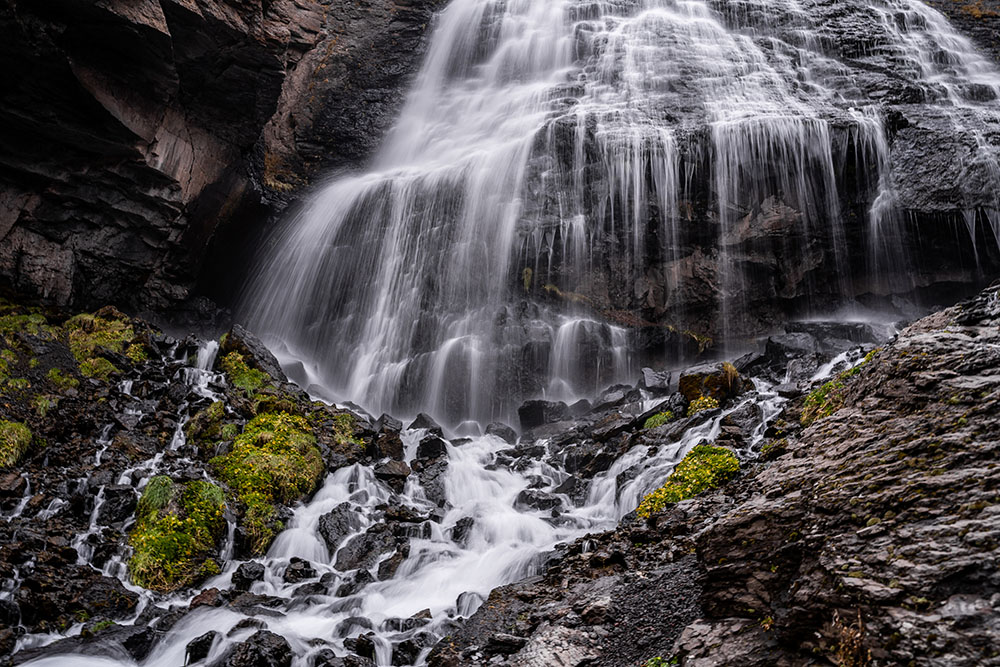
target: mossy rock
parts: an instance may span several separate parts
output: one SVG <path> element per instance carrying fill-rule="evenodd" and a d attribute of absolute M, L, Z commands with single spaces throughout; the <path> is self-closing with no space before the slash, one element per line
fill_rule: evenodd
<path fill-rule="evenodd" d="M 0 420 L 0 468 L 14 466 L 28 450 L 32 441 L 32 433 L 28 426 L 20 422 L 4 421 Z"/>
<path fill-rule="evenodd" d="M 697 445 L 689 452 L 674 469 L 663 486 L 645 496 L 636 511 L 640 517 L 648 518 L 653 514 L 660 511 L 670 504 L 691 498 L 707 490 L 719 487 L 734 477 L 739 470 L 739 461 L 729 449 L 707 445 Z"/>
<path fill-rule="evenodd" d="M 70 350 L 80 365 L 80 371 L 83 376 L 106 380 L 112 375 L 121 371 L 112 362 L 101 356 L 101 350 L 106 350 L 120 356 L 128 352 L 135 335 L 130 319 L 122 313 L 111 307 L 105 307 L 92 314 L 79 314 L 66 321 L 63 327 L 68 337 Z M 139 356 L 134 349 L 131 354 Z"/>
<path fill-rule="evenodd" d="M 225 500 L 222 490 L 214 484 L 200 480 L 179 484 L 162 475 L 151 478 L 138 502 L 135 525 L 129 536 L 129 543 L 134 552 L 128 564 L 130 577 L 135 584 L 154 590 L 166 592 L 197 583 L 206 576 L 206 564 L 215 553 L 216 547 L 225 530 Z"/>
<path fill-rule="evenodd" d="M 213 458 L 211 462 L 220 480 L 226 483 L 243 507 L 240 525 L 249 540 L 251 552 L 259 554 L 264 552 L 278 530 L 276 505 L 291 503 L 314 491 L 318 485 L 324 469 L 322 458 L 308 423 L 303 417 L 282 412 L 259 415 L 247 424 L 242 433 L 236 437 L 229 453 Z"/>
<path fill-rule="evenodd" d="M 266 373 L 250 367 L 242 354 L 236 351 L 231 351 L 220 360 L 220 367 L 227 377 L 231 385 L 242 390 L 248 395 L 252 394 L 263 387 L 271 379 Z"/>
<path fill-rule="evenodd" d="M 710 397 L 721 403 L 742 393 L 746 387 L 746 382 L 740 375 L 736 368 L 728 362 L 711 364 L 703 364 L 687 370 L 680 376 L 678 388 L 681 394 L 690 402 L 704 396 Z"/>
<path fill-rule="evenodd" d="M 669 410 L 655 414 L 647 419 L 644 423 L 643 428 L 646 429 L 656 428 L 666 424 L 674 420 L 675 416 L 673 412 Z"/>
<path fill-rule="evenodd" d="M 688 407 L 687 416 L 690 417 L 704 411 L 716 409 L 720 407 L 719 401 L 710 396 L 701 396 L 691 401 Z"/>
<path fill-rule="evenodd" d="M 214 443 L 222 438 L 222 424 L 225 414 L 225 404 L 221 401 L 217 401 L 197 413 L 190 419 L 185 427 L 185 436 L 188 442 L 202 448 L 214 445 Z"/>

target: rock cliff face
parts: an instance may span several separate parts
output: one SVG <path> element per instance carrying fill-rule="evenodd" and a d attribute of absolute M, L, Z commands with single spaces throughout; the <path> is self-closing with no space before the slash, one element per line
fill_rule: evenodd
<path fill-rule="evenodd" d="M 61 305 L 89 306 L 111 302 L 136 310 L 167 311 L 189 300 L 191 288 L 215 246 L 222 243 L 233 256 L 290 190 L 306 185 L 318 170 L 356 163 L 368 156 L 391 120 L 407 80 L 417 63 L 434 2 L 342 4 L 324 0 L 102 0 L 35 3 L 12 1 L 0 9 L 3 100 L 0 105 L 0 280 L 27 294 Z M 225 271 L 208 272 L 208 282 L 225 278 Z"/>

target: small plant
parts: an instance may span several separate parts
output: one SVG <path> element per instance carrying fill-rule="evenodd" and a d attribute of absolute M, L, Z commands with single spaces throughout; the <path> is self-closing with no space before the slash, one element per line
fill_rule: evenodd
<path fill-rule="evenodd" d="M 719 404 L 718 400 L 709 396 L 701 396 L 693 400 L 689 405 L 687 415 L 690 417 L 700 412 L 718 408 Z"/>
<path fill-rule="evenodd" d="M 57 404 L 58 399 L 47 395 L 39 395 L 32 400 L 33 407 L 37 415 L 41 418 L 45 418 L 51 408 Z"/>
<path fill-rule="evenodd" d="M 137 343 L 132 343 L 126 350 L 125 354 L 132 362 L 137 364 L 146 362 L 149 358 L 148 352 L 144 346 Z"/>
<path fill-rule="evenodd" d="M 82 375 L 106 381 L 110 375 L 119 371 L 112 363 L 98 354 L 98 349 L 105 349 L 117 354 L 124 353 L 126 345 L 132 341 L 135 335 L 127 316 L 108 306 L 92 314 L 80 314 L 66 321 L 64 328 L 68 336 L 70 349 L 79 364 Z"/>
<path fill-rule="evenodd" d="M 84 377 L 95 378 L 105 381 L 112 375 L 121 372 L 109 361 L 101 357 L 95 357 L 84 360 L 80 364 L 80 372 Z"/>
<path fill-rule="evenodd" d="M 841 667 L 865 667 L 871 663 L 871 651 L 865 647 L 866 630 L 859 610 L 855 622 L 845 621 L 838 610 L 834 615 L 832 629 L 836 642 L 834 649 L 835 662 Z"/>
<path fill-rule="evenodd" d="M 644 424 L 643 429 L 649 429 L 659 427 L 674 420 L 674 415 L 672 411 L 667 410 L 655 414 L 647 419 Z"/>
<path fill-rule="evenodd" d="M 677 657 L 673 657 L 666 659 L 658 656 L 649 659 L 643 663 L 642 667 L 672 667 L 678 665 L 679 661 Z"/>
<path fill-rule="evenodd" d="M 32 440 L 32 432 L 25 424 L 18 422 L 4 421 L 0 420 L 0 467 L 8 467 L 16 464 L 29 448 Z"/>
<path fill-rule="evenodd" d="M 51 368 L 46 375 L 49 381 L 61 390 L 73 389 L 79 386 L 79 381 L 71 376 L 64 375 L 62 371 L 58 368 Z"/>
<path fill-rule="evenodd" d="M 229 379 L 232 385 L 250 394 L 261 388 L 269 378 L 266 373 L 248 366 L 243 356 L 239 352 L 233 351 L 226 355 L 221 361 L 221 367 Z"/>
<path fill-rule="evenodd" d="M 689 452 L 674 469 L 663 486 L 645 496 L 636 511 L 641 518 L 648 518 L 653 514 L 660 511 L 669 504 L 691 498 L 702 492 L 719 486 L 730 480 L 739 471 L 739 461 L 729 449 L 707 445 L 697 445 Z"/>

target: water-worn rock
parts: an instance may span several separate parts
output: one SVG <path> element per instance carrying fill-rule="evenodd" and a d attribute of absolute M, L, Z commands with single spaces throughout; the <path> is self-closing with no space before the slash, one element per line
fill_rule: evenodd
<path fill-rule="evenodd" d="M 234 590 L 241 591 L 248 591 L 254 582 L 263 580 L 265 573 L 265 569 L 264 565 L 258 562 L 251 561 L 240 564 L 234 572 L 232 576 L 232 583 Z"/>
<path fill-rule="evenodd" d="M 493 422 L 486 426 L 485 435 L 492 435 L 500 438 L 511 445 L 517 445 L 517 433 L 513 428 L 502 422 Z"/>
<path fill-rule="evenodd" d="M 284 638 L 270 631 L 260 630 L 244 641 L 236 645 L 228 655 L 213 663 L 213 667 L 290 667 L 293 656 L 291 648 Z"/>
<path fill-rule="evenodd" d="M 410 466 L 404 462 L 399 460 L 391 460 L 377 464 L 374 469 L 374 474 L 376 478 L 385 483 L 396 493 L 402 493 L 407 478 L 411 472 Z"/>
<path fill-rule="evenodd" d="M 334 553 L 344 539 L 358 530 L 361 526 L 361 519 L 357 512 L 351 507 L 350 503 L 345 502 L 338 505 L 328 513 L 320 517 L 318 528 L 320 534 L 331 553 Z"/>
<path fill-rule="evenodd" d="M 185 654 L 185 660 L 186 664 L 196 663 L 207 658 L 213 646 L 216 642 L 221 640 L 221 634 L 215 631 L 210 631 L 192 640 L 186 645 Z"/>
<path fill-rule="evenodd" d="M 522 431 L 544 425 L 569 420 L 572 416 L 568 406 L 563 402 L 557 402 L 537 399 L 524 402 L 518 409 L 518 415 Z"/>
<path fill-rule="evenodd" d="M 366 569 L 372 568 L 381 555 L 387 553 L 395 547 L 395 539 L 384 524 L 378 524 L 366 532 L 351 539 L 338 550 L 335 565 L 338 570 L 345 571 L 361 568 Z"/>

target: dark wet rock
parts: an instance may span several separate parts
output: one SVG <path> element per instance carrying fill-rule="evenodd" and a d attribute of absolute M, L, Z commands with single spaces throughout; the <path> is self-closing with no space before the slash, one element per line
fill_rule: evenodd
<path fill-rule="evenodd" d="M 397 433 L 402 430 L 403 424 L 400 420 L 396 419 L 390 415 L 383 413 L 374 423 L 372 427 L 375 432 L 379 434 L 386 433 Z"/>
<path fill-rule="evenodd" d="M 134 487 L 123 485 L 114 485 L 104 487 L 104 501 L 98 513 L 98 523 L 105 525 L 124 521 L 134 514 L 138 498 Z"/>
<path fill-rule="evenodd" d="M 435 436 L 428 436 L 419 442 L 416 453 L 417 458 L 424 459 L 434 459 L 447 456 L 447 443 L 439 437 Z"/>
<path fill-rule="evenodd" d="M 222 639 L 221 635 L 215 631 L 210 631 L 190 641 L 186 646 L 185 655 L 185 664 L 189 664 L 198 662 L 207 658 L 214 644 Z"/>
<path fill-rule="evenodd" d="M 402 493 L 407 479 L 411 472 L 410 466 L 403 461 L 393 460 L 377 464 L 374 469 L 374 474 L 377 479 L 384 482 L 391 489 L 397 493 Z"/>
<path fill-rule="evenodd" d="M 791 383 L 785 383 L 774 386 L 774 391 L 780 396 L 784 398 L 795 398 L 799 396 L 803 393 L 797 384 Z"/>
<path fill-rule="evenodd" d="M 451 540 L 465 549 L 468 545 L 468 540 L 471 535 L 472 528 L 475 524 L 475 519 L 472 517 L 463 517 L 457 521 L 451 532 Z"/>
<path fill-rule="evenodd" d="M 232 584 L 235 591 L 248 591 L 254 582 L 263 580 L 265 573 L 265 566 L 259 562 L 249 561 L 239 565 L 232 575 Z"/>
<path fill-rule="evenodd" d="M 374 576 L 366 569 L 361 569 L 352 574 L 337 590 L 337 595 L 341 597 L 345 597 L 353 595 L 369 584 L 375 581 Z"/>
<path fill-rule="evenodd" d="M 346 537 L 356 532 L 362 524 L 359 514 L 351 507 L 350 503 L 345 502 L 338 505 L 328 513 L 320 517 L 318 528 L 319 532 L 331 553 L 334 553 Z"/>
<path fill-rule="evenodd" d="M 360 630 L 371 630 L 374 626 L 370 619 L 360 616 L 351 616 L 338 623 L 334 630 L 334 637 L 347 637 L 356 633 Z"/>
<path fill-rule="evenodd" d="M 284 581 L 288 583 L 296 583 L 315 578 L 318 576 L 316 571 L 312 564 L 305 560 L 296 557 L 292 557 L 283 574 Z"/>
<path fill-rule="evenodd" d="M 380 459 L 389 458 L 396 461 L 402 461 L 405 453 L 403 444 L 398 431 L 382 431 L 373 438 L 366 449 L 366 453 L 374 459 Z"/>
<path fill-rule="evenodd" d="M 218 607 L 224 605 L 227 600 L 227 596 L 217 588 L 213 587 L 201 591 L 199 594 L 193 597 L 189 604 L 189 609 L 193 610 L 199 607 L 207 606 L 210 607 Z"/>
<path fill-rule="evenodd" d="M 384 632 L 397 632 L 395 633 L 409 632 L 413 630 L 424 626 L 429 623 L 429 619 L 417 618 L 389 618 L 384 621 L 379 629 Z"/>
<path fill-rule="evenodd" d="M 346 649 L 354 651 L 359 656 L 366 659 L 374 660 L 376 651 L 375 637 L 374 633 L 369 632 L 352 639 L 345 640 L 344 644 Z"/>
<path fill-rule="evenodd" d="M 22 624 L 30 630 L 38 630 L 72 623 L 75 615 L 81 613 L 116 620 L 129 616 L 137 604 L 138 596 L 128 590 L 116 579 L 103 576 L 88 566 L 75 565 L 75 557 L 69 562 L 56 553 L 44 551 L 37 556 L 33 570 L 25 575 L 15 596 L 15 600 L 20 608 Z"/>
<path fill-rule="evenodd" d="M 471 591 L 467 591 L 460 594 L 456 601 L 456 607 L 458 615 L 466 617 L 471 616 L 479 606 L 483 603 L 484 599 L 482 595 Z"/>
<path fill-rule="evenodd" d="M 545 511 L 560 508 L 562 505 L 562 500 L 556 496 L 546 492 L 532 489 L 525 489 L 520 492 L 515 501 L 515 507 L 522 510 L 527 509 L 532 509 Z"/>
<path fill-rule="evenodd" d="M 518 409 L 518 416 L 522 430 L 532 429 L 541 426 L 568 420 L 573 418 L 568 406 L 563 402 L 556 402 L 536 399 L 524 402 Z"/>
<path fill-rule="evenodd" d="M 213 667 L 290 667 L 293 656 L 291 648 L 284 638 L 274 633 L 264 630 L 260 630 L 243 642 L 236 645 L 228 655 L 213 664 Z"/>
<path fill-rule="evenodd" d="M 650 368 L 641 369 L 640 386 L 654 394 L 659 395 L 664 395 L 670 393 L 672 388 L 671 384 L 672 374 L 668 371 L 656 371 Z"/>
<path fill-rule="evenodd" d="M 310 667 L 374 667 L 375 663 L 372 660 L 355 655 L 350 655 L 343 657 L 337 657 L 335 653 L 329 649 L 322 649 L 311 658 L 309 663 Z"/>
<path fill-rule="evenodd" d="M 553 494 L 564 494 L 568 496 L 573 504 L 579 506 L 585 502 L 589 489 L 589 483 L 573 475 L 571 475 L 554 489 Z"/>
<path fill-rule="evenodd" d="M 399 567 L 409 555 L 410 551 L 410 546 L 408 541 L 397 541 L 396 551 L 388 558 L 379 563 L 377 572 L 379 580 L 383 581 L 388 580 L 394 577 Z"/>
<path fill-rule="evenodd" d="M 434 636 L 429 633 L 421 632 L 410 638 L 397 642 L 393 643 L 392 665 L 410 665 L 416 663 L 422 651 L 426 648 L 432 646 L 435 642 Z"/>
<path fill-rule="evenodd" d="M 782 367 L 795 358 L 812 357 L 819 352 L 819 346 L 814 336 L 804 332 L 795 332 L 770 336 L 766 342 L 766 354 L 772 362 Z"/>
<path fill-rule="evenodd" d="M 313 596 L 320 596 L 327 595 L 329 591 L 327 585 L 321 582 L 320 581 L 303 584 L 295 588 L 292 594 L 292 598 L 307 598 Z"/>
<path fill-rule="evenodd" d="M 113 625 L 96 633 L 63 639 L 43 647 L 23 650 L 14 655 L 11 664 L 18 665 L 34 660 L 47 658 L 56 660 L 68 654 L 97 657 L 130 663 L 144 660 L 150 653 L 154 645 L 164 635 L 152 628 L 140 626 Z"/>
<path fill-rule="evenodd" d="M 431 417 L 424 413 L 419 413 L 407 428 L 410 430 L 419 429 L 427 430 L 431 434 L 439 436 L 443 436 L 443 428 Z"/>
<path fill-rule="evenodd" d="M 485 434 L 498 437 L 511 445 L 516 445 L 518 437 L 516 431 L 508 425 L 501 422 L 493 422 L 486 427 Z"/>
<path fill-rule="evenodd" d="M 0 600 L 0 627 L 18 626 L 20 617 L 20 611 L 16 603 L 8 599 Z"/>
<path fill-rule="evenodd" d="M 445 489 L 445 473 L 447 469 L 448 463 L 447 459 L 436 459 L 431 465 L 422 466 L 418 474 L 420 482 L 428 499 L 439 507 L 445 507 L 447 500 Z"/>
<path fill-rule="evenodd" d="M 395 547 L 395 539 L 384 524 L 375 525 L 367 532 L 352 538 L 337 552 L 335 565 L 336 569 L 344 572 L 356 569 L 369 569 L 375 565 L 381 555 L 387 553 Z"/>

